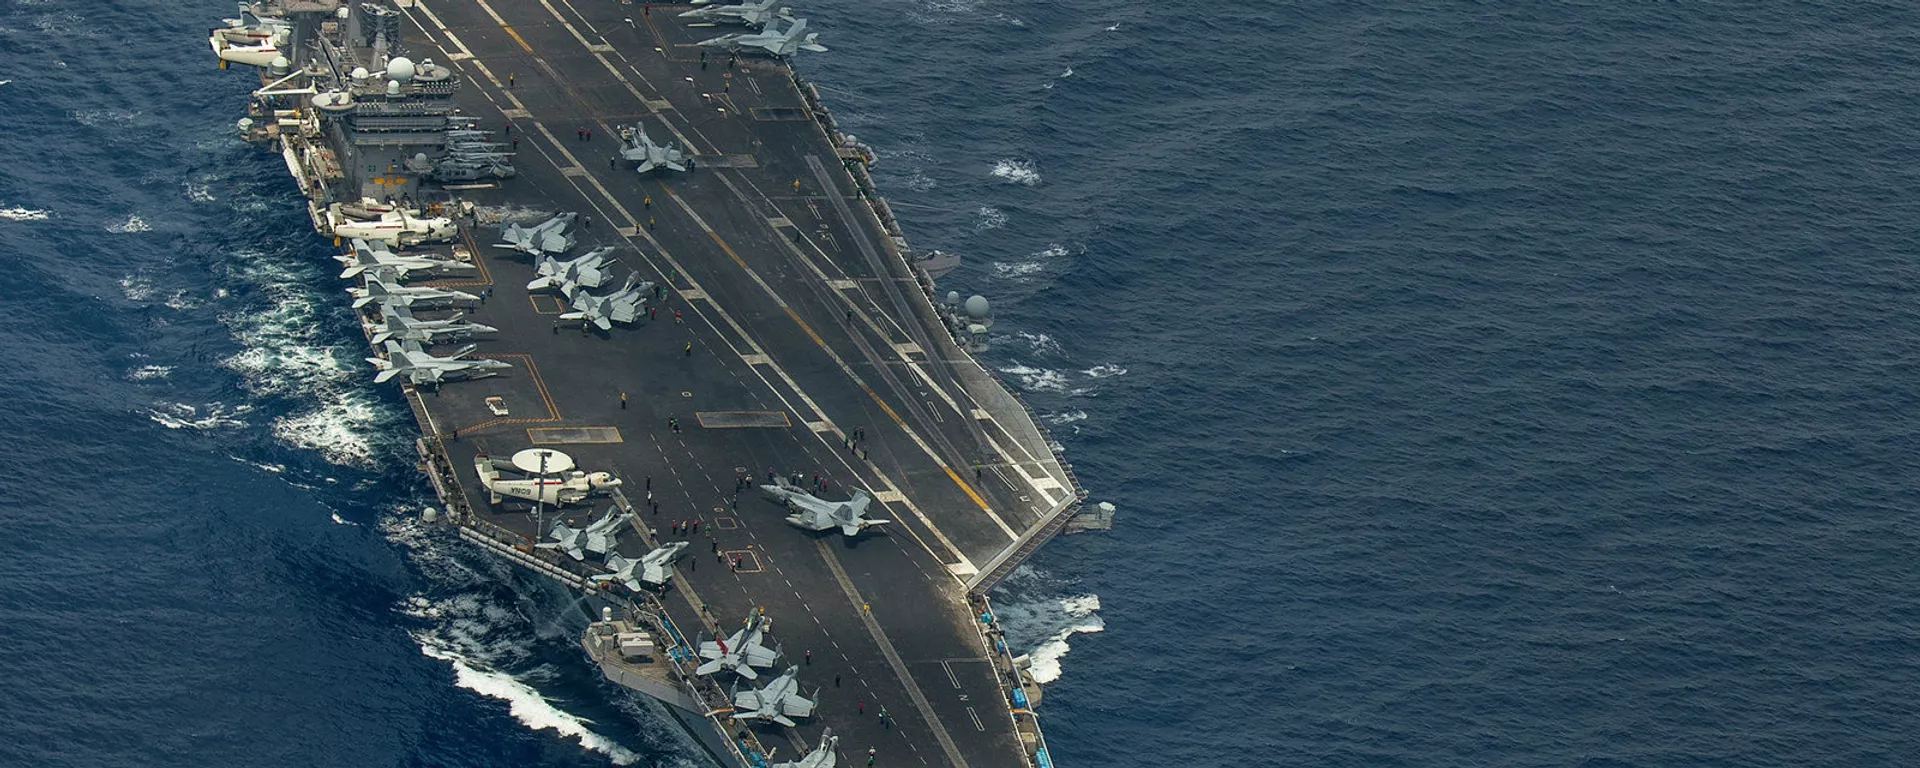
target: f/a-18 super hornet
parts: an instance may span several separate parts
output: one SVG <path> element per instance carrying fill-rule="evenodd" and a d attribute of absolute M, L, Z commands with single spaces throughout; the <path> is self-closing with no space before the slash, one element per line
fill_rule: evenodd
<path fill-rule="evenodd" d="M 798 760 L 773 764 L 772 768 L 835 768 L 837 761 L 835 751 L 839 738 L 833 735 L 831 729 L 824 730 L 820 740 L 814 749 Z"/>
<path fill-rule="evenodd" d="M 552 255 L 540 257 L 536 265 L 536 278 L 527 284 L 527 290 L 561 289 L 569 284 L 584 288 L 599 288 L 612 279 L 610 270 L 605 269 L 612 260 L 607 256 L 615 250 L 615 246 L 602 246 L 572 260 L 562 261 Z"/>
<path fill-rule="evenodd" d="M 576 529 L 566 525 L 564 521 L 558 521 L 549 535 L 553 541 L 538 543 L 537 547 L 564 551 L 575 560 L 584 561 L 588 553 L 603 555 L 611 552 L 617 544 L 619 531 L 634 516 L 630 513 L 620 513 L 617 508 L 609 508 L 603 517 L 583 529 Z"/>
<path fill-rule="evenodd" d="M 374 333 L 372 339 L 373 343 L 381 343 L 390 339 L 431 344 L 462 340 L 477 335 L 497 332 L 496 328 L 464 320 L 464 314 L 456 314 L 448 318 L 439 320 L 420 320 L 415 318 L 406 306 L 388 304 L 380 306 L 382 320 L 368 326 Z"/>
<path fill-rule="evenodd" d="M 340 202 L 329 205 L 326 214 L 329 232 L 337 237 L 382 242 L 391 247 L 404 247 L 432 241 L 453 240 L 459 236 L 458 226 L 448 217 L 420 217 L 417 212 L 401 208 L 383 210 L 366 218 L 357 218 L 346 214 Z"/>
<path fill-rule="evenodd" d="M 603 330 L 610 330 L 613 323 L 629 324 L 637 321 L 646 308 L 646 291 L 651 290 L 653 283 L 639 281 L 637 276 L 630 274 L 622 288 L 612 293 L 604 295 L 594 295 L 581 288 L 563 284 L 562 289 L 571 306 L 571 310 L 558 316 L 561 320 L 574 321 L 590 324 Z"/>
<path fill-rule="evenodd" d="M 786 31 L 775 31 L 778 22 L 769 22 L 762 32 L 730 34 L 702 41 L 697 45 L 735 51 L 752 49 L 781 57 L 791 56 L 800 51 L 826 52 L 828 48 L 817 43 L 818 33 L 805 32 L 809 20 L 803 18 L 792 18 Z"/>
<path fill-rule="evenodd" d="M 352 253 L 338 255 L 334 257 L 346 267 L 340 275 L 343 279 L 352 278 L 370 270 L 388 268 L 395 271 L 400 280 L 410 279 L 415 272 L 426 273 L 438 273 L 475 270 L 475 265 L 454 260 L 397 254 L 384 243 L 355 238 L 352 242 Z"/>
<path fill-rule="evenodd" d="M 663 146 L 653 143 L 639 121 L 622 131 L 622 146 L 619 156 L 628 161 L 638 162 L 637 172 L 645 173 L 661 168 L 684 172 L 688 169 L 684 165 L 685 153 L 671 144 Z"/>
<path fill-rule="evenodd" d="M 733 670 L 742 677 L 751 680 L 759 678 L 753 667 L 771 668 L 779 656 L 778 650 L 767 648 L 763 643 L 765 620 L 761 610 L 757 608 L 748 617 L 745 627 L 724 640 L 718 639 L 698 643 L 698 654 L 708 660 L 695 669 L 696 675 L 707 675 L 724 670 Z"/>
<path fill-rule="evenodd" d="M 747 2 L 736 5 L 706 5 L 697 1 L 693 4 L 705 6 L 679 14 L 683 18 L 690 18 L 721 23 L 738 23 L 758 28 L 763 27 L 777 17 L 790 17 L 789 9 L 777 6 L 786 0 L 761 0 L 761 2 Z"/>
<path fill-rule="evenodd" d="M 810 717 L 815 708 L 815 701 L 801 695 L 797 678 L 800 667 L 796 665 L 786 669 L 784 673 L 770 681 L 765 687 L 733 692 L 732 699 L 735 710 L 731 716 L 734 720 L 768 720 L 791 727 L 797 725 L 791 718 Z"/>
<path fill-rule="evenodd" d="M 503 228 L 501 237 L 504 242 L 494 243 L 495 247 L 506 248 L 536 256 L 563 253 L 575 244 L 577 236 L 566 231 L 579 215 L 574 212 L 566 212 L 555 216 L 533 227 L 522 227 L 517 223 L 509 223 Z"/>
<path fill-rule="evenodd" d="M 617 581 L 636 592 L 666 584 L 673 574 L 672 564 L 690 544 L 686 541 L 676 541 L 655 549 L 636 559 L 628 559 L 616 553 L 608 556 L 606 564 L 614 573 L 593 576 L 595 582 Z"/>
<path fill-rule="evenodd" d="M 801 528 L 817 532 L 837 528 L 846 536 L 856 536 L 869 527 L 890 523 L 890 520 L 863 518 L 873 498 L 863 489 L 856 489 L 850 501 L 838 502 L 826 501 L 782 480 L 774 485 L 760 485 L 761 490 L 773 500 L 782 504 L 794 513 L 786 517 L 786 522 Z"/>
<path fill-rule="evenodd" d="M 358 308 L 377 302 L 382 305 L 419 306 L 443 306 L 456 302 L 477 302 L 479 297 L 465 292 L 428 286 L 408 286 L 400 284 L 398 272 L 390 268 L 378 268 L 365 274 L 365 287 L 347 289 L 355 300 L 352 306 Z"/>
<path fill-rule="evenodd" d="M 816 743 L 813 751 L 796 760 L 787 760 L 787 762 L 776 762 L 773 768 L 833 768 L 839 761 L 839 755 L 833 755 L 833 749 L 839 748 L 839 737 L 829 728 L 820 733 L 820 743 Z"/>
<path fill-rule="evenodd" d="M 399 342 L 388 340 L 383 343 L 388 355 L 385 359 L 375 357 L 366 359 L 379 370 L 375 383 L 383 383 L 397 376 L 404 376 L 414 385 L 437 384 L 450 380 L 479 378 L 493 375 L 512 367 L 507 362 L 487 359 L 470 359 L 463 357 L 477 348 L 470 345 L 457 350 L 451 355 L 442 357 L 429 354 L 415 341 Z"/>
<path fill-rule="evenodd" d="M 490 494 L 490 503 L 498 504 L 508 497 L 557 506 L 581 503 L 594 495 L 608 493 L 622 482 L 606 471 L 588 472 L 575 469 L 521 478 L 508 478 L 501 476 L 502 469 L 527 474 L 509 462 L 497 463 L 484 454 L 475 458 L 475 468 L 482 485 Z"/>

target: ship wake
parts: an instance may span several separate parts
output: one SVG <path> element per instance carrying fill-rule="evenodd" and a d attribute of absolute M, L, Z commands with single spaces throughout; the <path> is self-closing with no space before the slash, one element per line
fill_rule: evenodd
<path fill-rule="evenodd" d="M 996 591 L 994 609 L 998 621 L 1007 634 L 1007 640 L 1015 649 L 1026 649 L 1030 675 L 1037 682 L 1044 684 L 1057 680 L 1062 674 L 1062 659 L 1071 649 L 1069 641 L 1074 635 L 1096 633 L 1105 630 L 1104 620 L 1097 613 L 1101 606 L 1098 595 L 1073 590 L 1073 584 L 1027 564 L 1018 567 Z"/>

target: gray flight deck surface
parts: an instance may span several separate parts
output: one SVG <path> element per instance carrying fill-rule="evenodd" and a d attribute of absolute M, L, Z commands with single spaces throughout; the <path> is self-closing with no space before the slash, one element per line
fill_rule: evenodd
<path fill-rule="evenodd" d="M 693 42 L 730 31 L 673 17 L 685 7 L 591 2 L 414 3 L 404 48 L 417 59 L 432 57 L 467 76 L 460 107 L 496 131 L 512 121 L 519 178 L 458 194 L 486 210 L 524 210 L 533 221 L 560 210 L 591 217 L 573 253 L 612 244 L 625 268 L 655 282 L 676 276 L 656 319 L 602 333 L 557 322 L 559 298 L 525 292 L 532 258 L 492 247 L 498 227 L 479 225 L 466 232 L 481 277 L 442 285 L 492 286 L 493 294 L 470 317 L 500 329 L 477 353 L 514 364 L 505 375 L 420 393 L 430 432 L 441 437 L 471 507 L 487 522 L 531 538 L 536 523 L 524 504 L 490 505 L 472 469 L 475 454 L 504 456 L 537 443 L 571 454 L 582 469 L 614 471 L 645 525 L 669 540 L 673 521 L 702 522 L 666 606 L 680 627 L 732 633 L 751 608 L 764 605 L 789 663 L 802 664 L 803 693 L 820 686 L 818 712 L 800 731 L 810 745 L 824 724 L 842 736 L 843 757 L 876 747 L 884 765 L 1026 765 L 999 681 L 963 596 L 962 581 L 1073 493 L 1070 483 L 1032 425 L 991 420 L 974 398 L 1006 397 L 975 363 L 958 352 L 885 236 L 783 63 L 745 55 L 733 66 L 717 51 L 703 70 Z M 895 521 L 856 540 L 798 530 L 755 488 L 736 493 L 738 472 L 764 484 L 770 470 L 829 478 L 826 498 L 845 499 L 849 482 L 876 492 L 870 515 Z M 638 119 L 657 142 L 676 141 L 698 159 L 691 173 L 642 178 L 616 155 L 619 128 Z M 584 526 L 608 504 L 565 510 L 570 525 Z M 629 530 L 619 549 L 637 557 L 646 546 Z M 857 427 L 867 436 L 858 454 L 845 441 Z M 504 398 L 509 416 L 488 412 L 489 397 Z M 731 570 L 714 549 L 744 564 Z"/>

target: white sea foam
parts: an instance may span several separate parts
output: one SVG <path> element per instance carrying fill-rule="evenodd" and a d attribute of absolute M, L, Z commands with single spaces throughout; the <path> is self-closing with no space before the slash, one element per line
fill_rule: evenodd
<path fill-rule="evenodd" d="M 1073 634 L 1102 632 L 1105 628 L 1103 619 L 1095 613 L 1100 607 L 1100 601 L 1097 595 L 1085 594 L 1064 598 L 1058 601 L 1061 612 L 1067 619 L 1066 625 L 1055 632 L 1028 653 L 1031 675 L 1035 681 L 1044 684 L 1053 682 L 1061 676 L 1061 660 L 1071 649 L 1068 640 Z"/>
<path fill-rule="evenodd" d="M 1056 339 L 1048 334 L 1020 331 L 1013 334 L 1012 338 L 1027 345 L 1037 354 L 1057 354 L 1062 352 L 1062 347 Z"/>
<path fill-rule="evenodd" d="M 32 209 L 19 206 L 15 206 L 7 208 L 0 208 L 0 219 L 16 221 L 33 221 L 46 220 L 49 216 L 48 211 Z"/>
<path fill-rule="evenodd" d="M 210 191 L 210 185 L 204 182 L 189 182 L 185 185 L 186 191 L 186 195 L 189 200 L 200 202 L 210 202 L 216 199 Z"/>
<path fill-rule="evenodd" d="M 993 271 L 993 277 L 1007 279 L 1017 279 L 1029 277 L 1043 272 L 1046 268 L 1044 264 L 1028 261 L 1030 262 L 994 262 L 990 265 Z"/>
<path fill-rule="evenodd" d="M 1064 392 L 1068 389 L 1067 380 L 1064 374 L 1057 370 L 1037 368 L 1016 363 L 1008 367 L 999 368 L 1001 372 L 1017 377 L 1021 387 L 1028 391 Z"/>
<path fill-rule="evenodd" d="M 916 169 L 910 174 L 905 183 L 908 188 L 915 191 L 928 191 L 938 186 L 937 182 L 920 170 Z"/>
<path fill-rule="evenodd" d="M 996 162 L 990 174 L 1006 183 L 1018 184 L 1028 186 L 1038 185 L 1042 180 L 1032 161 L 1019 159 L 1003 159 Z"/>
<path fill-rule="evenodd" d="M 151 227 L 137 214 L 132 214 L 125 221 L 109 224 L 105 227 L 107 231 L 118 234 L 145 232 L 150 231 Z"/>
<path fill-rule="evenodd" d="M 133 124 L 142 114 L 138 111 L 116 108 L 98 108 L 94 109 L 77 110 L 72 113 L 76 120 L 90 127 L 113 126 L 128 126 Z"/>
<path fill-rule="evenodd" d="M 137 302 L 147 302 L 154 294 L 154 289 L 150 279 L 142 275 L 128 275 L 118 281 L 124 296 L 127 300 Z"/>
<path fill-rule="evenodd" d="M 1108 364 L 1101 364 L 1085 370 L 1081 373 L 1091 378 L 1101 378 L 1119 376 L 1127 374 L 1127 369 L 1118 365 Z"/>
<path fill-rule="evenodd" d="M 278 464 L 253 461 L 229 454 L 229 458 L 233 460 L 273 474 L 283 474 L 286 470 L 286 466 Z"/>
<path fill-rule="evenodd" d="M 189 289 L 181 289 L 174 292 L 164 303 L 168 308 L 180 311 L 194 308 L 198 306 L 199 302 L 191 296 Z"/>
<path fill-rule="evenodd" d="M 508 703 L 511 716 L 533 730 L 553 730 L 563 736 L 575 739 L 585 748 L 605 754 L 614 765 L 629 765 L 638 761 L 639 755 L 612 740 L 589 729 L 590 722 L 560 709 L 530 686 L 508 674 L 488 669 L 450 649 L 430 641 L 421 641 L 420 647 L 424 655 L 447 662 L 454 668 L 456 686 Z"/>
<path fill-rule="evenodd" d="M 1069 65 L 1058 77 L 1063 78 L 1071 77 L 1074 73 L 1073 69 Z"/>
<path fill-rule="evenodd" d="M 1089 418 L 1089 414 L 1081 409 L 1062 413 L 1050 414 L 1043 417 L 1048 424 L 1054 426 L 1068 425 L 1083 421 Z"/>
<path fill-rule="evenodd" d="M 997 229 L 1005 226 L 1008 220 L 1008 216 L 997 208 L 990 206 L 982 206 L 976 212 L 978 219 L 975 225 L 976 230 L 982 230 Z"/>
<path fill-rule="evenodd" d="M 219 403 L 197 406 L 180 403 L 162 403 L 148 409 L 149 419 L 170 429 L 210 430 L 231 427 L 245 426 L 246 422 L 239 417 L 251 411 L 253 407 L 246 405 L 230 406 Z"/>
<path fill-rule="evenodd" d="M 133 381 L 146 381 L 166 378 L 174 370 L 173 366 L 156 365 L 148 364 L 129 372 L 127 378 Z"/>
<path fill-rule="evenodd" d="M 316 451 L 329 462 L 337 465 L 365 467 L 373 465 L 376 445 L 372 435 L 381 434 L 386 415 L 376 405 L 372 399 L 358 392 L 348 392 L 312 411 L 278 418 L 273 424 L 273 433 L 276 438 L 296 448 Z"/>
<path fill-rule="evenodd" d="M 345 520 L 337 513 L 330 513 L 330 518 L 332 522 L 338 525 L 358 527 L 358 524 Z"/>

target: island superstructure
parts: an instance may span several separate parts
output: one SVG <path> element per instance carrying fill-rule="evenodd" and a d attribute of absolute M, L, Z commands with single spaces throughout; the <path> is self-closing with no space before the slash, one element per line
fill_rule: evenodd
<path fill-rule="evenodd" d="M 802 19 L 764 7 L 763 29 L 716 26 L 711 11 L 689 19 L 690 6 L 609 2 L 279 0 L 251 5 L 209 37 L 220 62 L 259 67 L 262 79 L 240 133 L 279 152 L 306 197 L 314 227 L 340 245 L 381 379 L 399 384 L 419 423 L 422 466 L 463 538 L 588 594 L 606 610 L 581 644 L 612 681 L 661 701 L 723 765 L 757 765 L 794 759 L 821 766 L 871 749 L 881 765 L 1051 766 L 1033 707 L 1039 694 L 1000 635 L 985 592 L 1074 518 L 1084 493 L 1030 409 L 974 359 L 991 324 L 985 301 L 934 289 L 952 258 L 912 251 L 868 173 L 872 152 L 836 129 L 832 116 L 786 56 L 824 49 Z M 744 643 L 777 657 L 762 669 L 741 660 Z"/>

